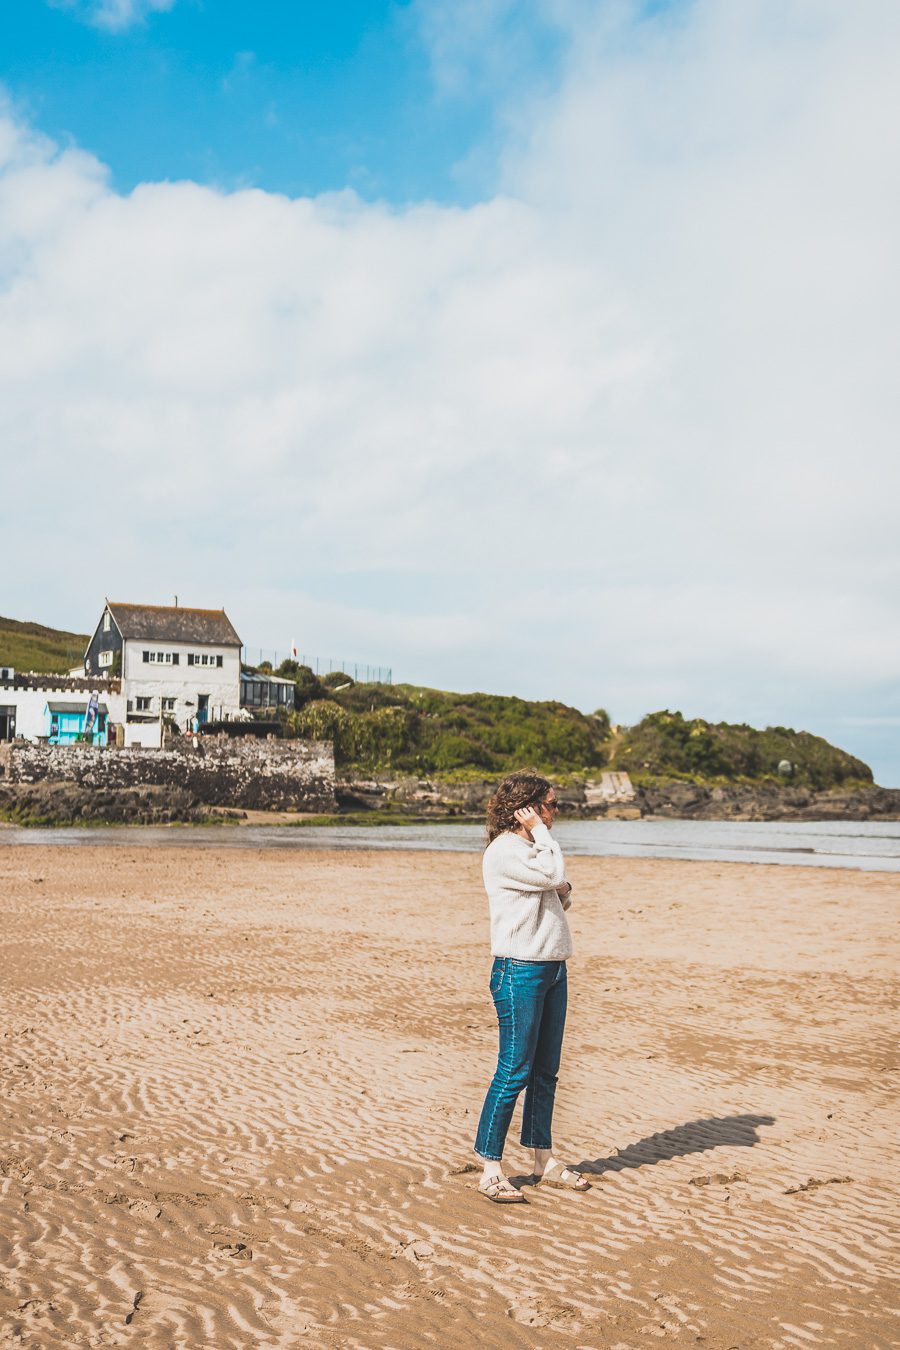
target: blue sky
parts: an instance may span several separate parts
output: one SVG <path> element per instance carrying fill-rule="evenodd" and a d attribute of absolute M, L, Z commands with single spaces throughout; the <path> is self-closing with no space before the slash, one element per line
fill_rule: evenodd
<path fill-rule="evenodd" d="M 520 7 L 521 20 L 513 26 L 501 21 L 493 39 L 504 47 L 500 71 L 493 63 L 491 84 L 476 78 L 436 80 L 419 6 L 408 0 L 342 0 L 338 3 L 249 3 L 245 0 L 176 0 L 171 9 L 134 11 L 134 20 L 113 25 L 100 0 L 48 3 L 43 0 L 4 0 L 0 73 L 31 122 L 56 140 L 72 139 L 110 167 L 115 188 L 124 192 L 145 180 L 188 179 L 229 188 L 250 185 L 296 197 L 351 187 L 367 199 L 470 201 L 492 189 L 495 102 L 505 80 L 527 78 L 536 87 L 553 83 L 560 32 Z M 130 6 L 140 0 L 108 0 Z"/>
<path fill-rule="evenodd" d="M 409 682 L 560 699 L 627 723 L 664 706 L 695 716 L 817 731 L 870 761 L 880 782 L 900 784 L 900 460 L 896 454 L 900 125 L 895 112 L 900 16 L 897 0 L 746 0 L 649 4 L 639 0 L 417 0 L 323 5 L 196 0 L 4 0 L 0 21 L 0 534 L 17 572 L 0 568 L 0 614 L 87 632 L 104 599 L 226 607 L 248 647 L 340 655 L 385 666 Z"/>

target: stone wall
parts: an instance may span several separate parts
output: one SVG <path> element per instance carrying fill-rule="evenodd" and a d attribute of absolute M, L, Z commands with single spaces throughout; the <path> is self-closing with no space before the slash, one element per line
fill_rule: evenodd
<path fill-rule="evenodd" d="M 98 792 L 150 786 L 184 790 L 202 804 L 252 809 L 331 811 L 335 808 L 333 751 L 330 743 L 207 737 L 194 749 L 188 737 L 161 750 L 137 748 L 100 748 L 82 745 L 50 746 L 17 741 L 0 746 L 0 781 L 8 785 L 66 783 Z"/>

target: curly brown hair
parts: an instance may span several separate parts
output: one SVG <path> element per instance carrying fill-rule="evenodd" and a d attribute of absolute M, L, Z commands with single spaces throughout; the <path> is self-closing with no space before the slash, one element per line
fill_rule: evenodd
<path fill-rule="evenodd" d="M 489 844 L 503 832 L 518 829 L 518 824 L 514 814 L 516 810 L 530 806 L 537 808 L 552 787 L 550 782 L 537 774 L 527 773 L 516 773 L 504 778 L 488 801 L 486 826 Z"/>

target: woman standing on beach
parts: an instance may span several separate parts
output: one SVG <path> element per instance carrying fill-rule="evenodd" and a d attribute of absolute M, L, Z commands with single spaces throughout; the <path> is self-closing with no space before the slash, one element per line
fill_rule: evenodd
<path fill-rule="evenodd" d="M 483 857 L 483 875 L 490 906 L 492 967 L 489 987 L 498 1017 L 500 1039 L 498 1063 L 483 1106 L 474 1148 L 486 1163 L 478 1191 L 495 1203 L 525 1203 L 525 1197 L 502 1172 L 501 1157 L 516 1101 L 525 1089 L 521 1145 L 534 1150 L 533 1182 L 582 1191 L 591 1188 L 586 1178 L 559 1163 L 552 1155 L 551 1124 L 567 1004 L 566 962 L 573 949 L 565 912 L 571 905 L 571 885 L 566 881 L 561 850 L 549 833 L 559 804 L 550 782 L 536 775 L 520 773 L 506 777 L 490 799 L 487 810 L 488 846 Z"/>

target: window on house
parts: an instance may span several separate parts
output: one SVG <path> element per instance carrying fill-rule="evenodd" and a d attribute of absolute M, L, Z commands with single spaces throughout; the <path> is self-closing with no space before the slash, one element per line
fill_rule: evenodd
<path fill-rule="evenodd" d="M 162 697 L 162 710 L 165 712 L 173 712 L 175 708 L 175 697 Z"/>
<path fill-rule="evenodd" d="M 112 665 L 113 657 L 113 653 L 110 651 L 101 651 L 99 655 L 99 665 L 102 667 L 108 667 Z"/>
<path fill-rule="evenodd" d="M 223 662 L 223 658 L 214 654 L 208 653 L 189 653 L 187 659 L 187 664 L 195 666 L 222 666 Z"/>
<path fill-rule="evenodd" d="M 137 696 L 135 701 L 137 711 L 149 711 L 151 706 L 151 698 L 148 696 Z"/>
<path fill-rule="evenodd" d="M 143 659 L 145 663 L 156 664 L 178 664 L 178 656 L 176 653 L 161 651 L 145 651 L 143 654 Z"/>
<path fill-rule="evenodd" d="M 103 631 L 106 632 L 110 631 L 111 625 L 111 620 L 109 612 L 105 610 L 103 618 Z"/>

